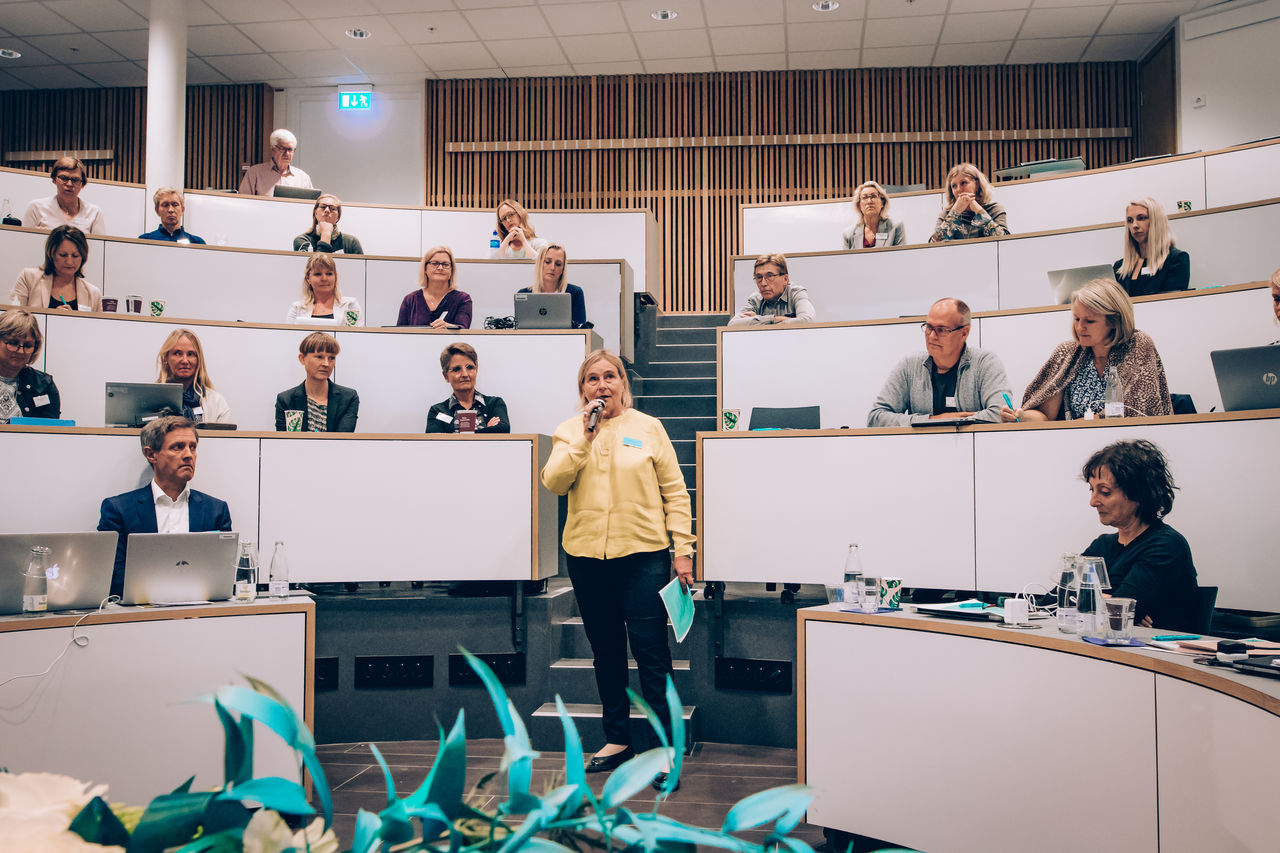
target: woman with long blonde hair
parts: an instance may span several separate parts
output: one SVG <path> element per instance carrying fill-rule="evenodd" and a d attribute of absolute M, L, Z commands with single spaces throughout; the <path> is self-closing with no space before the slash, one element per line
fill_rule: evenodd
<path fill-rule="evenodd" d="M 959 163 L 950 170 L 947 177 L 944 207 L 937 220 L 934 231 L 928 242 L 939 242 L 989 237 L 1009 234 L 1005 209 L 993 199 L 993 188 L 986 176 L 973 163 Z"/>
<path fill-rule="evenodd" d="M 331 255 L 316 252 L 310 256 L 305 266 L 300 299 L 291 304 L 286 319 L 288 323 L 303 323 L 311 321 L 329 322 L 339 326 L 361 326 L 365 324 L 360 304 L 354 297 L 344 297 L 339 287 L 337 265 Z"/>
<path fill-rule="evenodd" d="M 1189 289 L 1189 254 L 1175 247 L 1175 239 L 1163 208 L 1155 199 L 1149 197 L 1131 201 L 1126 208 L 1124 256 L 1113 265 L 1116 280 L 1131 297 L 1135 297 Z"/>
<path fill-rule="evenodd" d="M 230 408 L 225 398 L 216 391 L 207 371 L 205 358 L 200 340 L 193 331 L 185 328 L 177 328 L 170 333 L 163 343 L 157 356 L 157 383 L 174 383 L 182 385 L 182 414 L 194 422 L 224 423 L 230 421 Z"/>
<path fill-rule="evenodd" d="M 549 243 L 545 239 L 538 237 L 530 221 L 528 212 L 520 203 L 513 199 L 504 199 L 497 208 L 497 232 L 500 243 L 498 247 L 490 249 L 489 258 L 500 259 L 531 259 Z"/>
<path fill-rule="evenodd" d="M 573 328 L 582 328 L 586 324 L 585 295 L 581 288 L 567 282 L 568 259 L 566 249 L 558 243 L 548 243 L 538 252 L 534 266 L 534 286 L 522 288 L 518 293 L 568 293 L 571 298 L 571 320 Z"/>

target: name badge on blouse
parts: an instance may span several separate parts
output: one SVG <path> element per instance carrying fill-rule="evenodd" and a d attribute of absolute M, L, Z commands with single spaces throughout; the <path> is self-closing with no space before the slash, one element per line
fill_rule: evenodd
<path fill-rule="evenodd" d="M 951 408 L 958 408 L 955 396 L 947 396 L 945 399 L 945 406 Z"/>
<path fill-rule="evenodd" d="M 1152 274 L 1150 269 L 1147 265 L 1141 268 L 1140 273 L 1141 276 L 1149 276 Z"/>
<path fill-rule="evenodd" d="M 876 236 L 876 247 L 882 247 L 888 243 L 889 234 L 885 232 L 879 232 Z"/>
<path fill-rule="evenodd" d="M 641 448 L 642 444 L 641 440 L 629 437 L 623 437 L 623 444 L 630 447 Z"/>
<path fill-rule="evenodd" d="M 436 419 L 446 424 L 453 424 L 453 417 L 443 412 L 436 413 Z"/>
<path fill-rule="evenodd" d="M 194 417 L 198 418 L 202 417 L 204 413 L 202 407 L 193 407 L 192 412 Z"/>
<path fill-rule="evenodd" d="M 40 395 L 33 398 L 33 406 L 39 407 L 50 405 L 50 399 L 49 395 Z"/>

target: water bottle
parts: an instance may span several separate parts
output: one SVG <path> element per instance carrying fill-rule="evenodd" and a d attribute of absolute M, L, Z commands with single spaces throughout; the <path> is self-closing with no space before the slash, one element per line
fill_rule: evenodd
<path fill-rule="evenodd" d="M 289 575 L 284 542 L 279 540 L 275 544 L 269 570 L 269 582 L 268 589 L 270 598 L 289 598 Z"/>
<path fill-rule="evenodd" d="M 1081 557 L 1078 561 L 1079 588 L 1077 604 L 1078 622 L 1078 633 L 1083 637 L 1091 637 L 1095 638 L 1105 636 L 1104 611 L 1105 606 L 1103 602 L 1101 574 L 1105 569 L 1098 566 L 1099 562 L 1105 568 L 1105 561 L 1099 557 Z"/>
<path fill-rule="evenodd" d="M 863 572 L 859 548 L 858 544 L 854 543 L 848 546 L 848 552 L 845 563 L 843 581 L 843 602 L 846 608 L 857 606 L 861 597 Z"/>
<path fill-rule="evenodd" d="M 1104 405 L 1104 414 L 1106 418 L 1120 418 L 1125 416 L 1124 388 L 1115 365 L 1110 365 L 1107 370 L 1105 378 Z"/>
<path fill-rule="evenodd" d="M 492 232 L 489 244 L 490 250 L 496 250 L 500 248 L 501 242 L 498 235 L 498 232 L 495 228 Z"/>
<path fill-rule="evenodd" d="M 33 546 L 24 575 L 22 605 L 23 616 L 38 615 L 47 611 L 48 574 L 50 549 L 44 546 Z"/>
<path fill-rule="evenodd" d="M 1058 627 L 1061 632 L 1072 634 L 1076 633 L 1078 626 L 1078 614 L 1076 605 L 1079 589 L 1079 580 L 1076 568 L 1077 554 L 1063 554 L 1061 571 L 1057 586 L 1057 607 L 1056 611 Z"/>
<path fill-rule="evenodd" d="M 245 539 L 240 542 L 239 555 L 237 559 L 237 565 L 234 592 L 235 601 L 251 602 L 257 598 L 257 586 L 259 566 L 258 554 L 251 540 Z"/>

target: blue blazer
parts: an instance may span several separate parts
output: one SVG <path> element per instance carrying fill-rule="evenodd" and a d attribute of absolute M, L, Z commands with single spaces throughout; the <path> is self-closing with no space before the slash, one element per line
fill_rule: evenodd
<path fill-rule="evenodd" d="M 145 487 L 104 499 L 100 511 L 99 531 L 116 531 L 119 535 L 116 552 L 111 588 L 111 595 L 122 595 L 127 548 L 127 538 L 130 533 L 158 533 L 154 501 L 150 481 Z M 232 531 L 232 523 L 227 503 L 210 495 L 191 489 L 189 507 L 189 532 Z"/>

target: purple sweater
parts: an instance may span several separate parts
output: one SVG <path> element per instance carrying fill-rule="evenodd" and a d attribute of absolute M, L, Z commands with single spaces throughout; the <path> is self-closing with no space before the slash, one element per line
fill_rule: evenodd
<path fill-rule="evenodd" d="M 471 327 L 473 307 L 471 297 L 466 293 L 457 289 L 447 292 L 440 302 L 435 311 L 429 309 L 422 290 L 418 289 L 406 295 L 401 302 L 396 326 L 427 326 L 443 314 L 447 314 L 444 322 L 466 329 Z"/>

